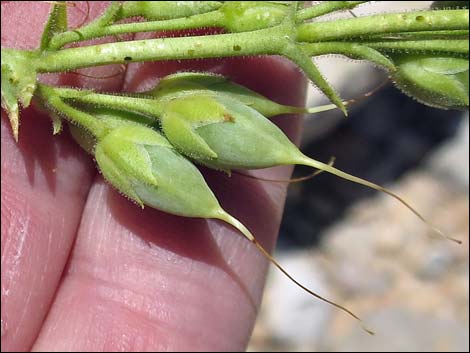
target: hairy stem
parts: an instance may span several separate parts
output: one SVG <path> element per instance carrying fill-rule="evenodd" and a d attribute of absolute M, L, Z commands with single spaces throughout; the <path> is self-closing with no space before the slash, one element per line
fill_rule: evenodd
<path fill-rule="evenodd" d="M 65 49 L 55 52 L 50 52 L 42 56 L 37 62 L 37 72 L 57 72 L 86 67 L 120 63 L 200 58 L 209 58 L 254 55 L 270 55 L 279 53 L 281 47 L 285 44 L 284 35 L 278 26 L 278 30 L 274 29 L 261 30 L 250 33 L 238 33 L 207 36 L 187 37 L 153 39 L 127 42 L 110 43 L 98 45 Z"/>
<path fill-rule="evenodd" d="M 158 100 L 141 97 L 138 98 L 122 95 L 102 94 L 91 91 L 63 88 L 59 88 L 47 86 L 40 84 L 39 86 L 43 92 L 47 92 L 41 96 L 52 97 L 50 96 L 60 97 L 60 99 L 74 102 L 83 103 L 101 106 L 110 107 L 127 111 L 145 114 L 154 117 L 162 116 L 162 108 Z"/>
<path fill-rule="evenodd" d="M 387 14 L 331 21 L 332 22 L 319 22 L 303 24 L 299 25 L 297 29 L 297 40 L 303 42 L 313 42 L 328 41 L 361 37 L 367 37 L 373 35 L 403 32 L 431 31 L 448 30 L 468 30 L 469 18 L 469 14 L 468 10 L 442 10 L 438 11 L 420 11 L 407 13 Z"/>
<path fill-rule="evenodd" d="M 365 3 L 368 1 L 325 1 L 317 5 L 299 11 L 296 17 L 297 21 L 302 21 L 308 19 L 310 19 L 324 15 L 335 11 L 342 10 L 352 9 L 357 6 L 363 3 Z"/>
<path fill-rule="evenodd" d="M 45 85 L 39 84 L 36 93 L 36 97 L 40 98 L 42 103 L 53 111 L 58 113 L 72 123 L 77 124 L 84 128 L 98 138 L 106 134 L 106 128 L 96 119 L 92 116 L 76 109 L 65 103 L 61 98 L 61 97 L 55 94 L 55 90 L 51 87 Z"/>
<path fill-rule="evenodd" d="M 50 49 L 59 49 L 69 43 L 108 36 L 130 33 L 148 32 L 157 31 L 170 31 L 211 27 L 223 27 L 223 16 L 219 11 L 192 16 L 191 17 L 166 20 L 131 23 L 115 24 L 103 27 L 89 26 L 79 30 L 69 31 L 57 35 L 51 40 Z"/>
<path fill-rule="evenodd" d="M 452 40 L 436 39 L 435 40 L 407 41 L 393 41 L 371 42 L 362 42 L 362 44 L 368 47 L 387 52 L 408 52 L 412 51 L 419 52 L 433 52 L 452 53 L 458 56 L 468 56 L 469 48 L 469 43 L 467 39 L 463 40 L 457 39 Z"/>

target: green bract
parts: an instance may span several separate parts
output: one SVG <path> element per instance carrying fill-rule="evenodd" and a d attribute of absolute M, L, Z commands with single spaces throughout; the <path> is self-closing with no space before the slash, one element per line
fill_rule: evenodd
<path fill-rule="evenodd" d="M 223 106 L 219 104 L 215 99 L 209 96 L 190 96 L 171 100 L 166 106 L 165 112 L 161 119 L 162 130 L 174 146 L 187 155 L 197 160 L 201 160 L 205 158 L 217 158 L 217 153 L 213 151 L 199 135 L 196 130 L 199 127 L 206 125 L 214 124 L 231 118 L 225 111 Z"/>
<path fill-rule="evenodd" d="M 444 109 L 468 109 L 469 103 L 469 63 L 468 59 L 449 57 L 430 57 L 426 55 L 401 55 L 395 57 L 394 60 L 398 69 L 392 76 L 398 87 L 410 96 L 427 105 Z"/>
<path fill-rule="evenodd" d="M 18 101 L 24 108 L 28 107 L 35 91 L 36 87 L 36 78 L 37 74 L 32 63 L 36 59 L 37 55 L 33 52 L 8 49 L 1 49 L 1 103 L 2 107 L 8 114 L 12 128 L 13 134 L 16 140 L 18 140 L 19 116 L 19 108 Z"/>

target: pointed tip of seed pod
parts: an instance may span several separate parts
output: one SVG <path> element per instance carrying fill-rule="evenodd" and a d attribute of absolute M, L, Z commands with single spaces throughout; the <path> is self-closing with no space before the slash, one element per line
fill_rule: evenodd
<path fill-rule="evenodd" d="M 365 325 L 361 324 L 361 328 L 368 334 L 372 336 L 375 336 L 375 332 L 366 327 Z"/>
<path fill-rule="evenodd" d="M 449 236 L 442 231 L 436 227 L 430 224 L 429 224 L 427 220 L 424 220 L 422 221 L 430 227 L 430 229 L 440 236 L 446 239 L 458 244 L 458 245 L 462 245 L 464 243 L 460 240 Z"/>
<path fill-rule="evenodd" d="M 14 131 L 16 130 L 13 130 L 13 136 L 16 143 L 20 142 L 19 141 L 19 139 L 18 130 Z"/>
<path fill-rule="evenodd" d="M 332 101 L 336 106 L 338 108 L 342 111 L 346 118 L 347 116 L 348 118 L 348 112 L 346 108 L 346 104 L 338 97 L 339 98 Z"/>

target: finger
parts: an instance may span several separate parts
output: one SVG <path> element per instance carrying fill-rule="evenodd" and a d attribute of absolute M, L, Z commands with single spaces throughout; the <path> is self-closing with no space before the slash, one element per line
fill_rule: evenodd
<path fill-rule="evenodd" d="M 95 171 L 88 156 L 81 152 L 68 136 L 52 137 L 52 128 L 48 116 L 32 107 L 21 111 L 20 137 L 18 145 L 13 140 L 6 115 L 2 110 L 1 143 L 1 189 L 1 261 L 2 351 L 24 351 L 30 348 L 46 315 L 55 292 L 76 233 L 85 201 Z M 38 47 L 41 33 L 51 5 L 45 2 L 12 2 L 1 4 L 2 47 L 33 49 Z M 57 76 L 46 78 L 51 82 L 71 83 L 67 78 Z M 95 5 L 93 11 L 99 10 Z"/>
<path fill-rule="evenodd" d="M 12 138 L 8 121 L 2 111 L 1 168 L 1 223 L 2 313 L 2 349 L 9 351 L 23 351 L 29 349 L 48 310 L 74 238 L 93 173 L 88 160 L 69 139 L 62 137 L 51 139 L 51 125 L 45 116 L 29 110 L 22 113 L 21 136 L 20 141 L 17 145 Z"/>
<path fill-rule="evenodd" d="M 267 263 L 252 245 L 231 227 L 220 222 L 176 217 L 148 208 L 142 211 L 100 181 L 91 190 L 70 264 L 53 306 L 34 347 L 35 350 L 97 350 L 101 351 L 126 350 L 130 351 L 153 350 L 240 350 L 245 348 L 252 329 L 264 282 Z M 286 188 L 264 184 L 237 176 L 230 178 L 210 172 L 208 178 L 224 207 L 242 220 L 267 248 L 272 248 L 278 229 Z M 237 79 L 253 84 L 267 79 L 264 93 L 280 99 L 284 90 L 290 92 L 287 103 L 301 105 L 304 99 L 305 81 L 294 67 L 276 59 L 258 59 L 259 63 L 239 64 L 231 60 L 224 64 L 220 62 L 218 69 L 224 72 L 237 72 Z M 158 77 L 158 68 L 143 66 L 139 69 L 151 69 L 145 78 L 153 72 Z M 134 85 L 127 88 L 134 91 L 143 89 Z"/>

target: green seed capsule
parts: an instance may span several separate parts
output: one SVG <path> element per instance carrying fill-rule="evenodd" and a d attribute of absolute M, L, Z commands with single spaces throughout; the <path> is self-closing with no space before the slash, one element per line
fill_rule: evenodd
<path fill-rule="evenodd" d="M 255 110 L 235 99 L 224 96 L 210 96 L 202 94 L 194 95 L 173 99 L 166 105 L 164 114 L 161 119 L 163 132 L 170 142 L 183 154 L 202 164 L 218 170 L 245 169 L 256 169 L 282 165 L 302 164 L 332 172 L 337 170 L 330 166 L 313 160 L 303 154 L 275 124 Z"/>
<path fill-rule="evenodd" d="M 159 133 L 148 127 L 127 125 L 120 127 L 112 131 L 96 144 L 95 157 L 101 171 L 106 179 L 121 192 L 142 206 L 147 205 L 170 213 L 189 217 L 218 218 L 221 208 L 212 192 L 207 185 L 197 168 L 189 161 L 175 151 L 167 140 Z"/>
<path fill-rule="evenodd" d="M 392 73 L 392 77 L 396 84 L 403 92 L 416 99 L 422 103 L 430 106 L 445 109 L 468 109 L 469 103 L 469 59 L 450 57 L 430 57 L 422 55 L 401 55 L 393 57 L 398 70 Z"/>
<path fill-rule="evenodd" d="M 123 194 L 142 206 L 146 205 L 173 214 L 186 217 L 209 218 L 214 218 L 222 220 L 230 224 L 239 230 L 251 241 L 256 243 L 255 238 L 243 224 L 223 210 L 199 171 L 191 162 L 175 151 L 168 141 L 159 133 L 151 128 L 141 125 L 133 125 L 129 124 L 114 129 L 99 141 L 95 148 L 95 156 L 98 166 L 106 180 Z"/>
<path fill-rule="evenodd" d="M 265 117 L 255 110 L 236 100 L 221 96 L 214 97 L 202 94 L 172 99 L 167 105 L 162 120 L 162 130 L 171 143 L 181 152 L 201 163 L 216 169 L 228 170 L 233 169 L 252 169 L 269 167 L 274 165 L 289 164 L 295 164 L 294 157 L 300 153 L 279 128 Z"/>

